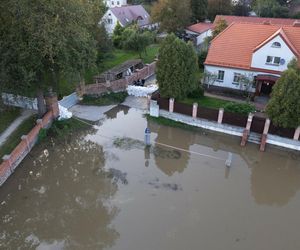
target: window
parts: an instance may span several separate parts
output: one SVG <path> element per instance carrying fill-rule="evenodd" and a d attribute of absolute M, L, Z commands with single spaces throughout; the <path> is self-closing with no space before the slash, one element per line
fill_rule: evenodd
<path fill-rule="evenodd" d="M 118 7 L 120 4 L 120 2 L 118 0 L 117 3 Z"/>
<path fill-rule="evenodd" d="M 107 20 L 108 24 L 112 24 L 112 19 L 110 18 L 108 19 Z"/>
<path fill-rule="evenodd" d="M 241 80 L 241 74 L 239 73 L 234 73 L 233 84 L 239 84 Z"/>
<path fill-rule="evenodd" d="M 224 76 L 225 72 L 223 70 L 219 70 L 218 73 L 217 81 L 218 80 L 219 81 L 223 81 L 224 80 Z"/>
<path fill-rule="evenodd" d="M 278 42 L 274 42 L 272 45 L 272 47 L 277 48 L 281 48 L 281 44 Z"/>
<path fill-rule="evenodd" d="M 114 5 L 114 1 L 112 1 L 112 5 Z"/>
<path fill-rule="evenodd" d="M 279 65 L 281 60 L 281 58 L 279 57 L 267 56 L 266 63 L 267 64 L 275 65 Z"/>

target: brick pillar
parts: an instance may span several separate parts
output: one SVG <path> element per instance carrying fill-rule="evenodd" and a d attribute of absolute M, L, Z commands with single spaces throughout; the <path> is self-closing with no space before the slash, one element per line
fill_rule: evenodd
<path fill-rule="evenodd" d="M 265 151 L 266 141 L 267 141 L 267 137 L 269 130 L 271 121 L 269 121 L 271 120 L 267 118 L 265 122 L 264 128 L 261 140 L 260 149 L 260 151 L 263 151 L 261 152 Z"/>
<path fill-rule="evenodd" d="M 13 173 L 12 165 L 11 160 L 11 155 L 5 155 L 2 157 L 3 161 L 7 162 L 11 173 Z"/>
<path fill-rule="evenodd" d="M 169 112 L 172 113 L 173 113 L 174 109 L 174 100 L 175 102 L 174 98 L 170 98 L 169 101 Z"/>
<path fill-rule="evenodd" d="M 27 135 L 22 135 L 21 138 L 22 141 L 25 141 L 27 147 L 27 151 L 30 152 L 30 147 Z"/>
<path fill-rule="evenodd" d="M 300 125 L 295 131 L 295 133 L 293 139 L 295 140 L 299 140 L 300 134 Z"/>
<path fill-rule="evenodd" d="M 247 142 L 250 132 L 250 130 L 253 118 L 253 114 L 251 112 L 248 117 L 247 124 L 246 123 L 246 128 L 244 129 L 241 143 L 241 146 L 245 146 Z"/>
<path fill-rule="evenodd" d="M 195 118 L 197 118 L 198 104 L 199 103 L 193 103 L 192 117 Z"/>
<path fill-rule="evenodd" d="M 224 112 L 224 109 L 222 108 L 219 109 L 218 119 L 218 123 L 221 124 L 222 124 Z"/>
<path fill-rule="evenodd" d="M 56 118 L 59 116 L 59 110 L 58 101 L 56 93 L 55 93 L 50 90 L 48 94 L 47 94 L 45 98 L 47 111 L 52 111 L 53 117 Z"/>

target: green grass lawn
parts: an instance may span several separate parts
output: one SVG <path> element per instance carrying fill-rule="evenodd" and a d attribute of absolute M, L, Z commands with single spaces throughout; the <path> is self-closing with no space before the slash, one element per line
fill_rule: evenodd
<path fill-rule="evenodd" d="M 6 111 L 1 112 L 0 127 L 0 134 L 18 117 L 20 115 L 21 111 L 19 108 L 14 108 L 10 107 L 5 110 Z"/>
<path fill-rule="evenodd" d="M 121 103 L 125 100 L 128 95 L 127 92 L 119 92 L 117 93 L 111 93 L 102 95 L 101 97 L 83 96 L 83 99 L 80 104 L 86 105 L 90 105 L 101 106 L 117 104 Z"/>
<path fill-rule="evenodd" d="M 91 69 L 86 72 L 85 76 L 85 80 L 87 84 L 89 84 L 93 83 L 93 77 L 102 73 L 114 67 L 123 63 L 128 60 L 137 59 L 139 59 L 139 55 L 137 52 L 118 49 L 114 49 L 112 52 L 105 56 L 102 63 L 101 62 L 99 68 L 95 69 Z M 144 63 L 149 63 L 153 62 L 158 53 L 158 52 L 160 45 L 158 44 L 152 44 L 147 47 L 146 52 L 147 53 L 142 53 L 141 58 Z"/>
<path fill-rule="evenodd" d="M 22 123 L 10 136 L 7 140 L 0 148 L 0 164 L 2 161 L 2 157 L 7 154 L 10 154 L 15 147 L 19 144 L 21 140 L 21 136 L 24 135 L 28 134 L 28 133 L 36 124 L 36 116 L 31 116 Z"/>
<path fill-rule="evenodd" d="M 210 97 L 202 96 L 204 97 L 198 98 L 187 98 L 181 101 L 184 103 L 189 104 L 198 103 L 199 106 L 203 106 L 205 107 L 218 109 L 220 108 L 224 108 L 225 105 L 229 103 L 230 103 L 230 101 L 218 99 Z"/>

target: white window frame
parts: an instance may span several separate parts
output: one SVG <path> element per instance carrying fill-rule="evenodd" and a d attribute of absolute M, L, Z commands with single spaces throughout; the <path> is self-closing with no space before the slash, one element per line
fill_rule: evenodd
<path fill-rule="evenodd" d="M 243 74 L 234 72 L 233 79 L 233 80 L 232 84 L 236 85 L 240 84 L 241 76 Z M 238 78 L 238 81 L 236 81 L 236 78 Z"/>
<path fill-rule="evenodd" d="M 279 66 L 280 64 L 280 62 L 282 58 L 277 56 L 267 56 L 266 63 L 268 65 Z M 277 64 L 275 61 L 277 59 L 279 60 Z M 271 60 L 272 61 L 268 61 L 269 57 Z"/>
<path fill-rule="evenodd" d="M 217 79 L 218 82 L 223 82 L 224 80 L 225 75 L 225 71 L 223 70 L 218 70 L 218 74 Z M 219 77 L 222 75 L 222 78 Z"/>

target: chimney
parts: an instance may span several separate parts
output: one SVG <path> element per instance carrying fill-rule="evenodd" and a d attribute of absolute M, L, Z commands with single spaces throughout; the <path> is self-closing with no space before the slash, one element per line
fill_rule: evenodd
<path fill-rule="evenodd" d="M 271 24 L 270 20 L 266 20 L 262 22 L 264 23 L 262 24 L 266 25 L 270 25 Z"/>
<path fill-rule="evenodd" d="M 300 20 L 296 20 L 293 24 L 293 27 L 300 27 Z"/>

